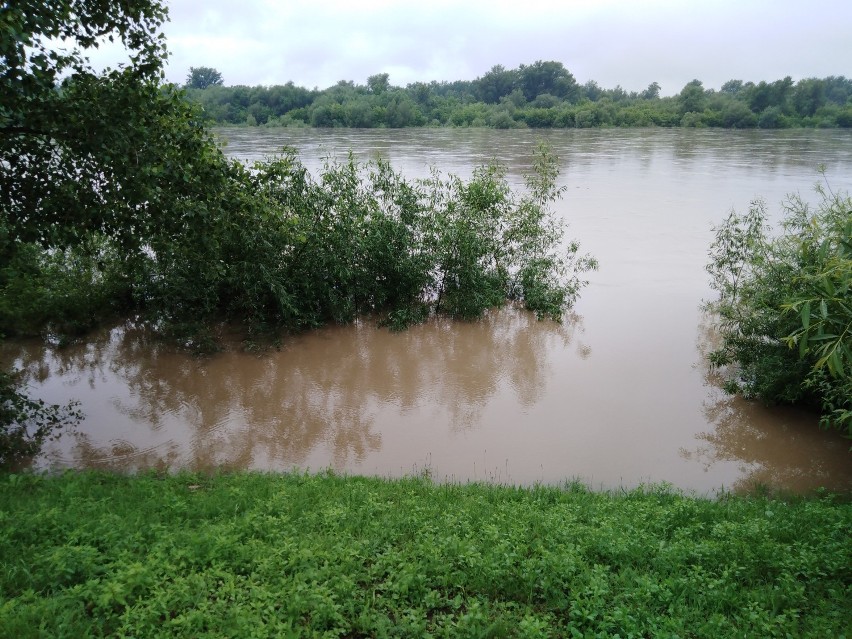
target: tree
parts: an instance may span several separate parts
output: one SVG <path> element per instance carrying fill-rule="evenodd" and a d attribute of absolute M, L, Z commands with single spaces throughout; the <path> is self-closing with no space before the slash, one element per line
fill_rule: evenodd
<path fill-rule="evenodd" d="M 825 94 L 825 81 L 814 78 L 810 78 L 799 81 L 793 91 L 792 100 L 794 108 L 799 115 L 809 117 L 814 115 L 818 109 L 824 105 L 826 101 Z"/>
<path fill-rule="evenodd" d="M 742 80 L 735 80 L 733 79 L 726 82 L 722 85 L 720 90 L 722 93 L 730 95 L 735 97 L 739 95 L 742 90 L 743 90 L 744 84 Z"/>
<path fill-rule="evenodd" d="M 791 78 L 788 76 L 781 80 L 771 83 L 767 83 L 762 81 L 758 84 L 747 88 L 744 92 L 745 98 L 752 111 L 756 113 L 761 113 L 769 107 L 777 107 L 781 109 L 785 108 L 788 97 L 793 87 L 793 83 Z"/>
<path fill-rule="evenodd" d="M 367 82 L 371 93 L 378 95 L 386 92 L 389 88 L 389 74 L 385 73 L 377 74 L 368 77 Z"/>
<path fill-rule="evenodd" d="M 640 94 L 640 98 L 647 100 L 654 100 L 660 98 L 660 94 L 661 86 L 656 82 L 652 82 L 647 88 L 647 89 Z"/>
<path fill-rule="evenodd" d="M 681 114 L 703 111 L 705 103 L 706 94 L 702 82 L 696 79 L 686 84 L 679 95 L 678 98 L 680 105 L 680 110 Z"/>
<path fill-rule="evenodd" d="M 3 9 L 3 27 L 15 37 L 3 39 L 0 75 L 0 205 L 10 241 L 5 251 L 13 250 L 19 242 L 36 242 L 43 247 L 64 247 L 81 244 L 89 233 L 100 232 L 129 245 L 138 246 L 144 230 L 169 219 L 167 201 L 188 191 L 183 166 L 196 166 L 211 141 L 199 124 L 196 112 L 173 87 L 160 86 L 165 49 L 159 29 L 166 17 L 166 9 L 159 0 L 115 0 L 93 3 L 82 0 L 63 0 L 59 2 L 22 2 Z M 126 66 L 95 75 L 84 53 L 105 36 L 123 40 L 131 62 Z M 51 38 L 66 38 L 66 48 L 56 52 L 50 47 Z M 174 217 L 166 225 L 180 226 Z"/>
<path fill-rule="evenodd" d="M 185 88 L 200 89 L 205 89 L 212 86 L 219 86 L 223 85 L 223 81 L 222 74 L 214 68 L 208 67 L 190 67 L 185 84 Z"/>
<path fill-rule="evenodd" d="M 78 101 L 79 94 L 56 90 L 60 79 L 66 75 L 65 85 L 91 83 L 94 77 L 84 51 L 97 45 L 99 38 L 121 39 L 130 52 L 130 65 L 121 70 L 109 72 L 116 80 L 144 83 L 159 77 L 165 50 L 157 32 L 166 17 L 166 10 L 161 3 L 148 0 L 91 3 L 84 0 L 58 0 L 52 3 L 27 0 L 4 5 L 0 15 L 0 109 L 0 207 L 8 214 L 18 208 L 21 201 L 50 189 L 55 171 L 43 169 L 65 162 L 69 173 L 86 164 L 85 154 L 78 154 L 73 167 L 68 166 L 68 147 L 88 136 L 89 131 L 80 131 L 81 120 L 90 116 Z M 53 47 L 51 40 L 62 39 L 66 45 L 61 48 Z M 95 136 L 100 132 L 96 122 L 91 122 Z M 23 214 L 22 218 L 32 217 L 37 209 Z"/>
<path fill-rule="evenodd" d="M 586 98 L 592 101 L 597 101 L 602 97 L 604 93 L 603 89 L 599 86 L 597 82 L 593 80 L 589 80 L 583 85 L 582 90 Z"/>
<path fill-rule="evenodd" d="M 491 104 L 496 104 L 505 96 L 509 95 L 516 86 L 518 79 L 518 72 L 515 70 L 506 70 L 502 65 L 495 65 L 485 74 L 482 77 L 475 81 L 477 97 L 484 102 Z"/>
<path fill-rule="evenodd" d="M 530 65 L 521 65 L 518 70 L 518 84 L 527 101 L 531 101 L 541 94 L 547 93 L 563 99 L 574 100 L 578 92 L 578 86 L 574 77 L 564 66 L 561 62 L 540 60 Z"/>

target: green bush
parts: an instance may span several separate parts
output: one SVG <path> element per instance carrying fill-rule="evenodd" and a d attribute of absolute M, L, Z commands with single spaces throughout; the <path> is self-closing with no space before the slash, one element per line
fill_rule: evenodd
<path fill-rule="evenodd" d="M 708 306 L 718 314 L 722 346 L 710 355 L 712 365 L 730 367 L 731 375 L 727 389 L 770 402 L 815 404 L 822 410 L 822 426 L 833 426 L 852 436 L 852 304 L 849 297 L 852 284 L 852 198 L 819 187 L 820 202 L 815 209 L 797 196 L 788 200 L 781 232 L 774 236 L 766 224 L 766 206 L 760 201 L 754 202 L 746 215 L 731 213 L 725 223 L 716 230 L 716 238 L 711 249 L 708 269 L 719 298 Z"/>
<path fill-rule="evenodd" d="M 202 199 L 172 198 L 169 222 L 150 224 L 146 235 L 133 238 L 137 247 L 120 248 L 123 238 L 92 232 L 66 247 L 47 248 L 7 238 L 0 276 L 0 329 L 9 334 L 49 333 L 74 336 L 115 313 L 141 313 L 153 323 L 191 343 L 205 323 L 226 319 L 254 327 L 294 330 L 349 321 L 362 314 L 392 315 L 391 325 L 398 326 L 402 318 L 424 318 L 426 310 L 469 319 L 508 300 L 516 300 L 542 315 L 559 318 L 585 284 L 580 275 L 595 266 L 594 260 L 578 254 L 578 244 L 564 241 L 564 221 L 555 217 L 550 205 L 560 194 L 556 159 L 542 147 L 524 193 L 516 195 L 505 180 L 505 169 L 496 165 L 480 167 L 469 181 L 436 173 L 427 181 L 407 181 L 386 163 L 360 165 L 353 160 L 327 164 L 314 180 L 291 151 L 247 169 L 237 162 L 226 162 L 216 153 L 202 154 L 195 163 L 203 171 L 218 172 Z"/>
<path fill-rule="evenodd" d="M 33 335 L 47 333 L 62 341 L 78 336 L 105 319 L 131 307 L 133 291 L 132 280 L 133 264 L 122 257 L 114 244 L 95 234 L 89 234 L 79 245 L 63 249 L 45 249 L 35 243 L 18 243 L 0 240 L 0 333 L 9 336 Z"/>

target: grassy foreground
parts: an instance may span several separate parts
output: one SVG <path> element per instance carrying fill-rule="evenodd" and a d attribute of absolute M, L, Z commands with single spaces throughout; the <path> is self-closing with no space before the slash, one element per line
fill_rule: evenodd
<path fill-rule="evenodd" d="M 839 637 L 849 634 L 852 609 L 852 505 L 829 497 L 785 501 L 759 497 L 724 497 L 716 501 L 685 497 L 660 487 L 618 494 L 593 493 L 579 486 L 523 489 L 480 485 L 437 485 L 422 479 L 392 481 L 331 476 L 240 474 L 130 477 L 95 473 L 69 474 L 53 477 L 0 474 L 0 637 L 166 636 L 211 637 Z"/>

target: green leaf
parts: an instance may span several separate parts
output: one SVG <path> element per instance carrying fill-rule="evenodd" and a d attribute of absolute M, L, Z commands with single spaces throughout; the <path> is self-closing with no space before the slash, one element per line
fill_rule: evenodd
<path fill-rule="evenodd" d="M 802 326 L 806 331 L 810 324 L 810 312 L 811 310 L 810 301 L 807 301 L 803 306 L 801 313 Z"/>
<path fill-rule="evenodd" d="M 799 338 L 799 354 L 800 358 L 804 358 L 807 352 L 808 348 L 808 337 L 806 333 L 802 333 Z"/>
<path fill-rule="evenodd" d="M 837 377 L 843 377 L 843 364 L 841 359 L 837 350 L 835 349 L 831 354 L 828 363 L 829 369 L 832 374 Z"/>

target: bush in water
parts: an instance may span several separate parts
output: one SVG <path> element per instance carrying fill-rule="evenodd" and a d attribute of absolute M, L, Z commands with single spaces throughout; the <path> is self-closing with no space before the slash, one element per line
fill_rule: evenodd
<path fill-rule="evenodd" d="M 145 291 L 137 293 L 160 318 L 216 317 L 296 330 L 332 322 L 349 322 L 361 313 L 380 313 L 394 326 L 421 319 L 430 311 L 470 319 L 508 299 L 520 301 L 540 315 L 558 318 L 575 300 L 584 283 L 582 274 L 596 266 L 594 260 L 579 253 L 577 243 L 564 243 L 564 222 L 547 206 L 558 197 L 556 159 L 543 147 L 523 195 L 515 195 L 507 183 L 504 168 L 494 165 L 479 168 L 468 182 L 434 172 L 430 179 L 414 182 L 405 179 L 384 162 L 361 166 L 351 157 L 345 162 L 327 164 L 315 181 L 291 151 L 247 169 L 231 165 L 239 206 L 222 206 L 215 224 L 204 229 L 204 243 L 184 235 L 158 242 L 148 261 L 150 272 L 138 285 Z"/>
<path fill-rule="evenodd" d="M 849 196 L 818 187 L 820 202 L 815 209 L 796 196 L 788 201 L 781 234 L 772 236 L 766 222 L 766 206 L 760 201 L 754 202 L 745 216 L 732 212 L 724 224 L 717 229 L 708 267 L 718 298 L 708 306 L 718 314 L 722 346 L 709 356 L 715 366 L 732 366 L 728 390 L 770 402 L 815 403 L 822 409 L 822 426 L 833 426 L 852 436 L 852 306 L 849 301 L 852 279 L 852 200 Z"/>

